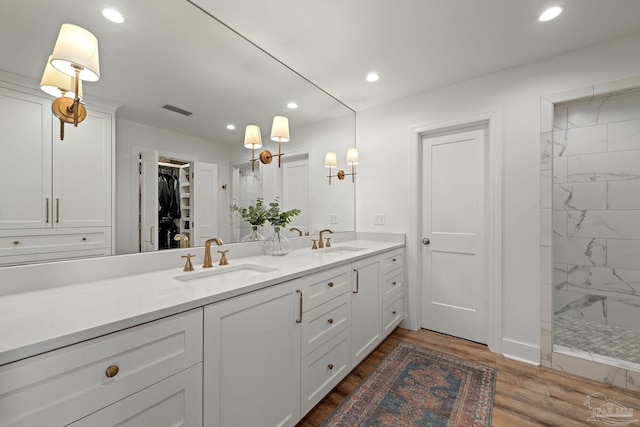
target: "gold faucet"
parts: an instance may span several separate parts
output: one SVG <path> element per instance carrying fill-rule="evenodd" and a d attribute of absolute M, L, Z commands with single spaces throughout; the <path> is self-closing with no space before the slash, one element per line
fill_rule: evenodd
<path fill-rule="evenodd" d="M 318 247 L 321 249 L 325 247 L 323 239 L 323 233 L 326 232 L 333 233 L 333 231 L 329 229 L 324 229 L 319 232 L 319 243 Z"/>
<path fill-rule="evenodd" d="M 180 246 L 182 248 L 189 247 L 189 238 L 185 235 L 181 233 L 178 234 L 174 236 L 174 238 L 175 241 L 181 241 Z"/>
<path fill-rule="evenodd" d="M 218 246 L 219 246 L 223 245 L 223 241 L 219 238 L 215 238 L 209 239 L 205 241 L 205 253 L 204 257 L 203 268 L 209 268 L 213 267 L 212 259 L 211 254 L 211 244 L 215 242 Z"/>
<path fill-rule="evenodd" d="M 296 227 L 291 227 L 289 231 L 294 232 L 292 231 L 296 231 L 300 234 L 298 235 L 301 236 L 303 235 L 302 230 Z"/>

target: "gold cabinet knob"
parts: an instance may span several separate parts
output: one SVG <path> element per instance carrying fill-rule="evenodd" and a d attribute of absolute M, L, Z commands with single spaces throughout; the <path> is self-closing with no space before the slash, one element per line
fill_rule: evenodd
<path fill-rule="evenodd" d="M 334 366 L 333 364 L 328 364 L 327 368 L 330 370 L 332 370 Z"/>
<path fill-rule="evenodd" d="M 391 283 L 393 284 L 391 285 L 396 286 L 397 284 L 397 282 L 395 281 Z"/>
<path fill-rule="evenodd" d="M 111 378 L 115 377 L 119 372 L 119 367 L 116 365 L 112 365 L 108 367 L 105 372 L 106 377 Z"/>
<path fill-rule="evenodd" d="M 17 245 L 21 242 L 17 240 L 12 243 L 15 245 Z"/>
<path fill-rule="evenodd" d="M 394 315 L 395 316 L 397 312 L 396 311 L 392 311 L 392 315 Z"/>
<path fill-rule="evenodd" d="M 397 262 L 397 260 L 398 259 L 394 258 L 393 257 L 392 262 L 396 263 L 394 262 Z"/>
<path fill-rule="evenodd" d="M 334 283 L 332 282 L 330 282 L 326 285 L 330 288 L 332 288 L 334 285 Z"/>
<path fill-rule="evenodd" d="M 333 324 L 334 320 L 331 318 L 330 318 L 326 321 L 330 324 Z"/>
<path fill-rule="evenodd" d="M 87 239 L 87 237 L 82 237 L 82 241 L 86 241 Z"/>

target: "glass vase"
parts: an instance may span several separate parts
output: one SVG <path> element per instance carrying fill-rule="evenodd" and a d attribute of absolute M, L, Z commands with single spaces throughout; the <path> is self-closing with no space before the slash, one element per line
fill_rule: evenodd
<path fill-rule="evenodd" d="M 288 253 L 292 250 L 292 245 L 290 241 L 281 231 L 280 227 L 274 227 L 274 235 L 265 240 L 264 247 L 264 252 L 269 255 L 280 256 L 284 255 Z"/>
<path fill-rule="evenodd" d="M 261 241 L 265 240 L 264 236 L 258 231 L 258 226 L 252 226 L 252 230 L 250 233 L 243 237 L 241 241 L 244 242 Z"/>

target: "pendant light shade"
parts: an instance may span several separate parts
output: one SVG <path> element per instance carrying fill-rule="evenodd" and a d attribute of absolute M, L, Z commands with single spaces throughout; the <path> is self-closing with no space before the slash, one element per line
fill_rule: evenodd
<path fill-rule="evenodd" d="M 62 24 L 50 61 L 53 66 L 64 74 L 75 77 L 76 70 L 79 70 L 79 79 L 87 81 L 98 81 L 100 76 L 98 48 L 98 42 L 96 37 L 84 28 L 71 24 Z"/>
<path fill-rule="evenodd" d="M 47 62 L 40 84 L 40 88 L 46 93 L 52 96 L 57 97 L 64 96 L 68 98 L 75 98 L 74 78 L 59 71 L 52 66 L 50 62 L 51 56 L 50 56 Z M 82 98 L 82 82 L 79 82 L 79 97 Z"/>

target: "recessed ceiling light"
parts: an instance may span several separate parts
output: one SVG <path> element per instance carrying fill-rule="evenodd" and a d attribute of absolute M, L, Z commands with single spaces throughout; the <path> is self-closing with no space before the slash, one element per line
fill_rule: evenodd
<path fill-rule="evenodd" d="M 124 19 L 122 15 L 117 11 L 113 9 L 104 9 L 102 12 L 103 16 L 110 21 L 116 23 L 123 23 Z"/>
<path fill-rule="evenodd" d="M 297 103 L 293 102 L 289 102 L 287 105 L 287 108 L 292 109 L 297 109 L 298 107 Z"/>
<path fill-rule="evenodd" d="M 373 71 L 366 76 L 366 80 L 369 82 L 374 82 L 378 80 L 379 79 L 379 75 Z"/>
<path fill-rule="evenodd" d="M 231 130 L 235 130 L 236 128 L 234 124 L 228 124 L 226 127 L 226 129 Z"/>
<path fill-rule="evenodd" d="M 538 21 L 545 22 L 549 21 L 559 16 L 563 11 L 563 7 L 557 6 L 546 9 L 540 16 Z"/>

